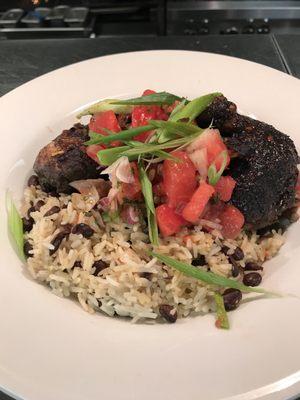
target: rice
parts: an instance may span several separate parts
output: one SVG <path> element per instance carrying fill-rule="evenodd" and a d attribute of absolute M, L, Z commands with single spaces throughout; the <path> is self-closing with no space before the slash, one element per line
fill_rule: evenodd
<path fill-rule="evenodd" d="M 28 209 L 42 199 L 45 203 L 39 210 L 31 213 L 34 223 L 32 230 L 25 234 L 25 240 L 32 245 L 31 256 L 27 260 L 27 267 L 33 279 L 49 286 L 53 293 L 61 297 L 75 297 L 85 311 L 92 313 L 100 310 L 110 316 L 118 315 L 124 317 L 131 317 L 133 323 L 142 320 L 155 320 L 160 317 L 159 306 L 167 304 L 176 310 L 179 318 L 210 312 L 213 308 L 213 289 L 202 282 L 186 276 L 175 270 L 164 265 L 148 255 L 151 248 L 145 226 L 139 223 L 129 225 L 122 222 L 109 222 L 104 225 L 100 214 L 97 210 L 85 211 L 84 197 L 79 194 L 61 195 L 57 198 L 44 193 L 39 187 L 31 186 L 25 189 L 22 213 L 25 217 Z M 244 251 L 245 258 L 238 263 L 242 268 L 247 260 L 262 263 L 276 254 L 284 242 L 283 235 L 274 231 L 271 238 L 261 238 L 254 232 L 243 232 L 234 240 L 224 240 L 218 232 L 205 233 L 198 226 L 191 229 L 185 228 L 179 235 L 160 240 L 159 252 L 188 263 L 199 256 L 205 256 L 206 264 L 203 268 L 225 277 L 232 277 L 232 266 L 222 249 L 223 245 L 228 248 L 228 255 L 233 254 L 238 246 Z M 55 252 L 50 254 L 54 249 L 53 240 L 60 231 L 69 224 L 73 224 L 85 223 L 93 229 L 94 233 L 89 239 L 80 234 L 71 233 L 64 238 Z M 47 217 L 43 215 L 54 206 L 60 207 L 60 211 Z M 100 260 L 108 265 L 96 276 L 97 264 Z"/>

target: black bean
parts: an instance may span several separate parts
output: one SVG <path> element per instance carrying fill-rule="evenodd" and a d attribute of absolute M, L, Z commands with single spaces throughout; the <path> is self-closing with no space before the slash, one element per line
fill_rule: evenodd
<path fill-rule="evenodd" d="M 238 264 L 237 259 L 236 261 L 232 255 L 231 255 L 227 258 L 229 258 L 230 263 L 234 266 L 238 268 L 239 266 L 239 262 Z"/>
<path fill-rule="evenodd" d="M 25 218 L 22 218 L 23 226 L 23 231 L 26 232 L 30 232 L 34 224 L 34 221 L 32 217 L 28 218 L 29 219 Z"/>
<path fill-rule="evenodd" d="M 225 246 L 222 246 L 221 250 L 226 256 L 228 252 L 229 251 L 229 247 Z"/>
<path fill-rule="evenodd" d="M 259 273 L 255 272 L 252 272 L 245 274 L 243 280 L 244 285 L 254 287 L 254 286 L 258 286 L 261 283 L 262 279 L 261 275 Z"/>
<path fill-rule="evenodd" d="M 37 175 L 32 175 L 28 180 L 27 184 L 29 187 L 32 186 L 38 186 L 39 184 L 39 179 Z"/>
<path fill-rule="evenodd" d="M 237 247 L 232 255 L 233 258 L 237 261 L 239 261 L 243 259 L 244 258 L 244 254 L 243 250 L 239 247 Z"/>
<path fill-rule="evenodd" d="M 141 274 L 140 272 L 140 277 L 144 278 L 148 280 L 151 280 L 152 278 L 152 276 L 153 274 L 149 272 L 142 272 Z"/>
<path fill-rule="evenodd" d="M 171 323 L 175 323 L 177 319 L 177 313 L 176 309 L 172 306 L 167 304 L 163 304 L 159 306 L 159 311 L 162 317 L 167 321 Z"/>
<path fill-rule="evenodd" d="M 197 266 L 202 266 L 206 265 L 206 260 L 204 255 L 201 255 L 197 256 L 197 257 L 193 259 L 191 264 L 194 266 L 199 267 Z"/>
<path fill-rule="evenodd" d="M 77 268 L 82 268 L 82 264 L 81 261 L 75 261 L 75 263 L 73 265 L 72 269 Z"/>
<path fill-rule="evenodd" d="M 59 193 L 58 193 L 55 191 L 50 191 L 52 192 L 48 192 L 48 196 L 50 197 L 54 197 L 58 198 L 60 196 Z"/>
<path fill-rule="evenodd" d="M 98 276 L 99 273 L 103 270 L 109 267 L 109 265 L 105 262 L 101 260 L 100 260 L 93 262 L 92 268 L 95 268 L 95 270 L 93 274 L 94 276 Z"/>
<path fill-rule="evenodd" d="M 245 265 L 244 270 L 247 271 L 254 271 L 263 270 L 263 267 L 261 265 L 254 262 L 247 262 Z"/>
<path fill-rule="evenodd" d="M 33 257 L 33 253 L 32 255 L 30 252 L 33 248 L 31 244 L 30 245 L 29 241 L 25 241 L 24 244 L 24 253 L 26 258 Z"/>
<path fill-rule="evenodd" d="M 60 230 L 62 232 L 67 233 L 65 234 L 70 234 L 72 229 L 72 225 L 70 224 L 64 224 L 66 225 L 61 225 Z"/>
<path fill-rule="evenodd" d="M 30 215 L 31 213 L 36 211 L 35 207 L 33 206 L 29 208 L 27 212 L 28 217 L 30 218 Z"/>
<path fill-rule="evenodd" d="M 82 234 L 82 236 L 86 238 L 90 238 L 94 233 L 94 230 L 88 225 L 84 223 L 79 223 L 73 227 L 72 232 L 74 234 Z"/>
<path fill-rule="evenodd" d="M 63 240 L 67 235 L 65 232 L 59 232 L 51 242 L 51 246 L 52 244 L 54 247 L 53 249 L 49 250 L 49 254 L 52 255 L 57 251 L 59 247 Z"/>
<path fill-rule="evenodd" d="M 53 206 L 52 208 L 47 211 L 44 215 L 46 217 L 50 216 L 59 212 L 60 212 L 60 207 L 56 206 Z"/>
<path fill-rule="evenodd" d="M 236 265 L 232 265 L 231 271 L 232 275 L 233 278 L 234 276 L 234 278 L 238 276 L 240 272 L 240 270 L 238 266 Z"/>
<path fill-rule="evenodd" d="M 46 204 L 45 203 L 43 200 L 39 200 L 35 205 L 35 209 L 36 211 L 40 211 L 41 207 Z"/>
<path fill-rule="evenodd" d="M 223 296 L 224 306 L 226 311 L 231 311 L 237 308 L 242 298 L 242 294 L 240 290 L 231 288 L 229 288 L 224 291 Z"/>

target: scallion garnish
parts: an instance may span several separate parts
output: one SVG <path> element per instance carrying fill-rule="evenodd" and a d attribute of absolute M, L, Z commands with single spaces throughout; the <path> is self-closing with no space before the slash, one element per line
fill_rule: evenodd
<path fill-rule="evenodd" d="M 13 201 L 11 193 L 7 191 L 6 196 L 6 207 L 8 218 L 8 228 L 9 234 L 13 243 L 13 246 L 17 254 L 23 262 L 25 258 L 24 253 L 24 244 L 23 223 L 22 218 L 18 212 L 16 207 Z"/>
<path fill-rule="evenodd" d="M 208 180 L 210 185 L 215 186 L 219 180 L 223 173 L 226 167 L 228 155 L 226 150 L 225 150 L 219 155 L 223 158 L 221 167 L 219 171 L 218 172 L 214 163 L 210 165 L 210 166 L 208 169 Z"/>
<path fill-rule="evenodd" d="M 198 268 L 186 263 L 179 261 L 175 259 L 159 253 L 151 252 L 151 255 L 156 258 L 163 263 L 181 272 L 186 275 L 202 281 L 210 285 L 214 285 L 219 286 L 225 288 L 233 288 L 238 289 L 244 292 L 252 292 L 275 296 L 279 296 L 280 295 L 266 290 L 262 288 L 254 287 L 250 287 L 243 284 L 235 280 L 221 276 L 211 272 L 204 271 Z"/>
<path fill-rule="evenodd" d="M 216 306 L 216 327 L 218 328 L 225 329 L 229 329 L 230 327 L 227 313 L 225 309 L 223 297 L 218 293 L 214 293 L 214 298 Z"/>
<path fill-rule="evenodd" d="M 178 121 L 182 119 L 188 119 L 189 122 L 193 121 L 196 117 L 202 113 L 212 102 L 215 98 L 222 95 L 221 93 L 216 92 L 199 97 L 191 101 L 187 104 L 173 116 L 172 120 L 174 121 Z"/>
<path fill-rule="evenodd" d="M 101 165 L 105 166 L 109 166 L 114 162 L 120 157 L 124 154 L 121 153 L 131 150 L 129 146 L 119 146 L 121 147 L 116 147 L 100 150 L 97 154 L 97 156 L 99 160 Z"/>
<path fill-rule="evenodd" d="M 175 108 L 174 108 L 169 117 L 169 121 L 175 121 L 176 119 L 176 114 L 183 109 L 188 102 L 188 100 L 187 99 L 183 99 L 180 103 L 179 102 Z"/>
<path fill-rule="evenodd" d="M 116 113 L 121 113 L 125 114 L 133 112 L 132 111 L 133 107 L 129 105 L 121 105 L 113 103 L 115 100 L 111 99 L 107 99 L 102 101 L 101 101 L 94 104 L 88 107 L 81 112 L 76 116 L 79 119 L 84 116 L 87 115 L 93 115 L 98 113 L 107 111 L 111 110 L 115 112 Z"/>
<path fill-rule="evenodd" d="M 142 126 L 122 131 L 118 133 L 111 132 L 108 136 L 106 136 L 92 132 L 91 131 L 92 135 L 91 140 L 85 142 L 85 145 L 98 144 L 105 144 L 109 143 L 113 141 L 125 141 L 129 140 L 142 133 L 153 129 L 153 126 L 149 125 L 145 125 L 147 126 Z"/>
<path fill-rule="evenodd" d="M 135 98 L 122 100 L 116 99 L 114 100 L 110 100 L 111 104 L 120 105 L 165 105 L 163 104 L 171 105 L 177 100 L 181 101 L 183 99 L 182 98 L 170 93 L 166 92 L 157 92 L 159 93 L 155 93 Z"/>
<path fill-rule="evenodd" d="M 153 245 L 158 246 L 159 242 L 158 235 L 158 230 L 156 218 L 155 208 L 154 204 L 153 197 L 152 185 L 141 163 L 139 163 L 139 178 L 141 185 L 143 196 L 144 196 L 147 213 L 148 224 L 149 236 L 150 240 Z"/>

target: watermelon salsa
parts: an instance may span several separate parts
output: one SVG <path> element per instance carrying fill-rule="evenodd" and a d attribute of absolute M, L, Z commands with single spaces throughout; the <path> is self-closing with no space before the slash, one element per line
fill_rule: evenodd
<path fill-rule="evenodd" d="M 99 102 L 99 111 L 94 112 L 89 123 L 90 140 L 87 144 L 87 154 L 96 162 L 107 167 L 102 173 L 109 174 L 112 185 L 106 204 L 106 211 L 114 210 L 114 216 L 117 210 L 121 219 L 128 223 L 134 223 L 145 215 L 148 220 L 149 237 L 154 244 L 158 244 L 157 230 L 163 238 L 178 234 L 184 227 L 201 226 L 204 231 L 215 232 L 225 238 L 234 239 L 239 235 L 244 224 L 244 215 L 230 202 L 236 183 L 230 175 L 230 153 L 219 131 L 213 127 L 205 129 L 198 128 L 196 118 L 210 103 L 216 94 L 196 99 L 191 102 L 163 92 L 158 94 L 152 90 L 146 90 L 141 97 L 127 102 L 112 103 L 111 108 Z M 125 129 L 121 129 L 120 122 L 121 111 L 126 113 L 126 120 L 131 122 Z"/>

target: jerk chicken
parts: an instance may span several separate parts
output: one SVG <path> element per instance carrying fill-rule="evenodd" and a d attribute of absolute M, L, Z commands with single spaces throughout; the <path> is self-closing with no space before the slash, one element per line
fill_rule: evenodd
<path fill-rule="evenodd" d="M 272 126 L 237 113 L 235 104 L 228 101 L 224 96 L 219 96 L 213 102 L 197 119 L 199 126 L 208 126 L 213 120 L 213 125 L 220 130 L 221 135 L 225 137 L 225 143 L 238 157 L 233 158 L 228 173 L 237 181 L 231 200 L 232 204 L 238 208 L 243 214 L 246 222 L 250 228 L 261 228 L 272 224 L 287 210 L 294 206 L 295 200 L 295 190 L 298 174 L 298 155 L 293 142 L 288 136 L 278 131 Z"/>
<path fill-rule="evenodd" d="M 197 124 L 203 128 L 212 125 L 219 130 L 228 148 L 231 152 L 231 163 L 226 171 L 236 182 L 230 202 L 241 211 L 249 228 L 258 229 L 271 225 L 283 214 L 295 205 L 295 189 L 298 176 L 298 155 L 293 142 L 288 136 L 278 131 L 272 126 L 237 113 L 237 106 L 222 96 L 218 96 L 197 119 Z M 78 180 L 99 178 L 99 172 L 104 168 L 87 155 L 85 143 L 89 138 L 87 128 L 80 124 L 76 124 L 73 128 L 65 131 L 41 150 L 38 155 L 33 168 L 38 175 L 42 190 L 69 193 L 73 191 L 69 183 Z M 116 115 L 121 129 L 129 129 L 131 122 L 131 115 Z"/>
<path fill-rule="evenodd" d="M 40 184 L 43 190 L 48 192 L 51 191 L 66 193 L 70 193 L 74 190 L 69 184 L 70 182 L 85 179 L 99 178 L 99 165 L 86 154 L 86 147 L 84 144 L 85 141 L 89 140 L 88 129 L 81 124 L 77 124 L 69 130 L 65 130 L 45 147 L 41 149 L 34 163 L 34 170 L 38 176 Z"/>

